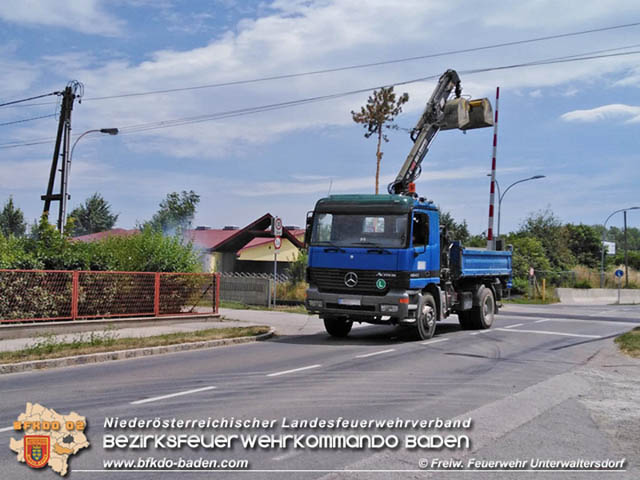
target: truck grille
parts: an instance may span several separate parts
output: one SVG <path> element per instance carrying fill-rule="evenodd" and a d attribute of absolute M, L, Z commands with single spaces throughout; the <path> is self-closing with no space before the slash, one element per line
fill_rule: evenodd
<path fill-rule="evenodd" d="M 409 283 L 408 274 L 401 272 L 390 272 L 366 270 L 356 270 L 321 268 L 308 268 L 308 274 L 310 283 L 316 285 L 321 292 L 334 293 L 346 293 L 362 295 L 384 295 L 392 288 L 408 288 Z M 345 284 L 345 276 L 349 273 L 355 273 L 357 276 L 357 284 L 351 288 Z M 383 288 L 378 288 L 377 283 L 380 279 L 384 280 L 386 284 Z M 395 277 L 390 277 L 390 275 L 395 275 Z"/>

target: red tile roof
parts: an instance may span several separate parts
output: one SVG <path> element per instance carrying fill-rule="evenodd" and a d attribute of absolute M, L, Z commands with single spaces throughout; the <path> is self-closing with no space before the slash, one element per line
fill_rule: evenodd
<path fill-rule="evenodd" d="M 113 236 L 127 236 L 135 234 L 140 231 L 137 229 L 128 229 L 116 228 L 106 231 L 100 232 L 79 236 L 75 237 L 71 240 L 82 242 L 91 242 L 101 240 L 101 239 Z"/>

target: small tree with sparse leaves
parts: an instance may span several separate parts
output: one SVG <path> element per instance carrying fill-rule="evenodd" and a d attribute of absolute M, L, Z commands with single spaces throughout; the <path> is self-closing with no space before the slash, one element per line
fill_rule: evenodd
<path fill-rule="evenodd" d="M 359 112 L 351 111 L 352 119 L 357 123 L 362 124 L 367 131 L 364 136 L 368 138 L 374 135 L 377 139 L 375 189 L 375 193 L 379 194 L 379 183 L 380 165 L 383 154 L 381 149 L 382 141 L 389 142 L 387 135 L 383 133 L 385 128 L 396 128 L 393 122 L 396 116 L 402 112 L 402 105 L 408 101 L 409 95 L 404 93 L 396 99 L 396 95 L 393 90 L 393 86 L 389 87 L 384 87 L 379 90 L 375 90 L 372 95 L 368 98 L 367 103 Z"/>

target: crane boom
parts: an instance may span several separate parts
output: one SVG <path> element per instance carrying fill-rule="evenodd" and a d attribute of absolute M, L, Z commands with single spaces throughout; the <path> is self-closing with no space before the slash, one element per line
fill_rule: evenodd
<path fill-rule="evenodd" d="M 449 69 L 440 77 L 436 86 L 428 101 L 422 114 L 411 134 L 414 144 L 396 178 L 388 187 L 388 193 L 393 194 L 410 194 L 410 184 L 420 175 L 422 162 L 438 132 L 442 130 L 457 128 L 464 130 L 489 126 L 493 125 L 490 102 L 486 99 L 473 100 L 469 101 L 461 98 L 462 89 L 459 76 L 455 70 Z M 448 101 L 453 91 L 456 100 Z"/>

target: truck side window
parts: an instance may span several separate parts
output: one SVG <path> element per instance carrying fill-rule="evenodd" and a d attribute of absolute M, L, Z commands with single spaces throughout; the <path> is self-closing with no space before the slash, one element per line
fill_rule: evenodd
<path fill-rule="evenodd" d="M 428 244 L 429 236 L 429 218 L 427 214 L 421 213 L 415 213 L 413 217 L 413 246 L 422 246 Z"/>

